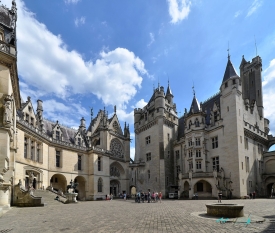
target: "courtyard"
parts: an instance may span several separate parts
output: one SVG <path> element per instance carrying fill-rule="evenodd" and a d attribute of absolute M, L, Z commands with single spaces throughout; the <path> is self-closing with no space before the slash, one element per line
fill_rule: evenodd
<path fill-rule="evenodd" d="M 245 204 L 245 214 L 250 214 L 265 218 L 264 223 L 252 223 L 247 225 L 243 223 L 229 223 L 221 224 L 212 219 L 196 216 L 196 213 L 206 211 L 205 204 L 214 202 L 210 200 L 163 200 L 162 203 L 136 203 L 132 200 L 120 200 L 104 201 L 80 202 L 76 204 L 69 204 L 65 205 L 57 202 L 44 207 L 24 208 L 20 208 L 14 207 L 0 218 L 0 232 L 41 232 L 45 233 L 56 232 L 251 232 L 275 232 L 275 199 L 236 200 L 223 200 L 223 203 Z"/>

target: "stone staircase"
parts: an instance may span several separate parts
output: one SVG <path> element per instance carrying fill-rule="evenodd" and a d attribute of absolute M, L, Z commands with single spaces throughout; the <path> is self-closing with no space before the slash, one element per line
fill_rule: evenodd
<path fill-rule="evenodd" d="M 66 202 L 66 198 L 64 198 L 60 196 L 59 197 L 60 201 L 55 200 L 56 196 L 58 196 L 58 195 L 48 190 L 35 190 L 33 193 L 34 196 L 38 197 L 42 197 L 42 201 L 43 201 L 45 205 L 60 205 L 65 203 Z"/>

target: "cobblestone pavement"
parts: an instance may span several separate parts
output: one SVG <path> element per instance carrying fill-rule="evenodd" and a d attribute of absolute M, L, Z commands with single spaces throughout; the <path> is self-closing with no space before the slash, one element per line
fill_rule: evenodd
<path fill-rule="evenodd" d="M 0 233 L 5 232 L 41 232 L 45 233 L 52 232 L 125 232 L 129 233 L 136 232 L 205 232 L 209 233 L 212 232 L 275 232 L 275 199 L 258 199 L 254 200 L 224 200 L 223 203 L 228 203 L 245 204 L 244 210 L 246 215 L 250 213 L 267 219 L 264 223 L 252 223 L 248 225 L 241 223 L 229 223 L 221 224 L 212 219 L 197 217 L 190 213 L 207 211 L 204 204 L 214 202 L 207 200 L 165 200 L 161 203 L 136 203 L 132 200 L 124 201 L 124 200 L 81 202 L 77 204 L 57 205 L 51 205 L 43 207 L 27 208 L 18 208 L 14 207 L 0 218 Z"/>

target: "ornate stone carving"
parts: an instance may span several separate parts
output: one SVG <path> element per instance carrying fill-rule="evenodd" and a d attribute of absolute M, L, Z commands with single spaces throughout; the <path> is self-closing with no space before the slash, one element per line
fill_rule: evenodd
<path fill-rule="evenodd" d="M 118 139 L 113 139 L 111 142 L 110 149 L 113 155 L 114 156 L 119 158 L 123 158 L 124 156 L 123 149 L 122 145 Z"/>
<path fill-rule="evenodd" d="M 9 95 L 7 95 L 4 100 L 4 106 L 3 104 L 4 109 L 3 122 L 4 126 L 8 127 L 12 126 L 13 120 L 13 116 L 12 112 L 13 114 L 12 107 L 12 97 Z"/>
<path fill-rule="evenodd" d="M 110 176 L 119 177 L 120 177 L 120 172 L 117 167 L 113 166 L 115 167 L 111 167 L 110 170 Z"/>

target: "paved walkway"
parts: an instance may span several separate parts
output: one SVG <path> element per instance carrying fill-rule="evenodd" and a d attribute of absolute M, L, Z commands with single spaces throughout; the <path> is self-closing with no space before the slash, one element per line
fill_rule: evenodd
<path fill-rule="evenodd" d="M 202 218 L 193 215 L 192 213 L 206 211 L 205 204 L 213 201 L 201 200 L 165 200 L 161 203 L 136 203 L 132 200 L 125 201 L 123 200 L 83 202 L 77 204 L 57 205 L 50 205 L 45 207 L 25 208 L 17 208 L 15 207 L 0 218 L 0 233 L 7 232 L 41 232 L 45 233 L 52 232 L 102 232 L 106 233 L 111 232 L 125 232 L 129 233 L 134 232 L 185 232 L 202 232 L 206 233 L 215 232 L 275 232 L 275 199 L 258 199 L 254 200 L 236 200 L 230 201 L 226 200 L 222 203 L 236 203 L 245 205 L 245 214 L 251 214 L 263 217 L 267 220 L 263 223 L 255 223 L 247 225 L 240 223 L 235 224 L 231 223 L 221 224 L 212 219 Z"/>

